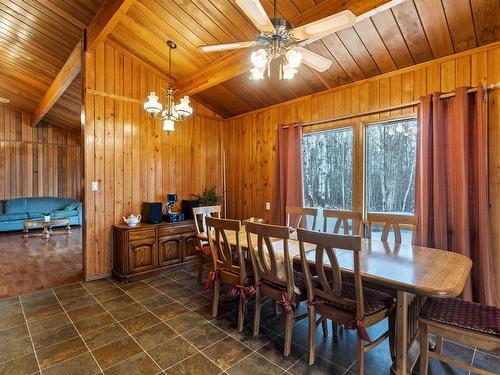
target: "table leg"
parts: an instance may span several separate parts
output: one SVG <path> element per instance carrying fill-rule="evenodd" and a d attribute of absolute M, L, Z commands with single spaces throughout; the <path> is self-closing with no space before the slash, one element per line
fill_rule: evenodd
<path fill-rule="evenodd" d="M 28 230 L 26 226 L 25 226 L 23 230 L 23 233 L 22 238 L 28 238 Z"/>
<path fill-rule="evenodd" d="M 71 227 L 69 223 L 66 225 L 66 233 L 68 236 L 71 235 Z"/>
<path fill-rule="evenodd" d="M 406 375 L 408 372 L 407 368 L 408 354 L 408 295 L 406 292 L 397 290 L 396 311 L 396 356 L 395 371 L 397 375 Z"/>
<path fill-rule="evenodd" d="M 44 226 L 43 231 L 43 237 L 46 239 L 50 239 L 50 231 L 48 227 L 46 226 Z"/>

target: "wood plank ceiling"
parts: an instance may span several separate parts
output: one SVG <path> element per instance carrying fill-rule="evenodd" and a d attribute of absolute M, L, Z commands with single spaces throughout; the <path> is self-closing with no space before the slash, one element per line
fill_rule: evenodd
<path fill-rule="evenodd" d="M 403 3 L 312 44 L 308 48 L 331 59 L 333 63 L 328 72 L 318 73 L 303 64 L 294 80 L 280 82 L 275 79 L 260 81 L 249 81 L 247 72 L 237 76 L 231 75 L 221 83 L 193 96 L 224 117 L 228 117 L 305 95 L 497 41 L 500 39 L 500 12 L 498 0 L 407 0 Z M 67 59 L 85 28 L 91 21 L 103 0 L 0 0 L 0 96 L 9 99 L 12 107 L 28 113 L 32 112 Z M 179 47 L 173 55 L 173 79 L 182 81 L 231 53 L 227 52 L 207 54 L 198 52 L 197 47 L 203 44 L 220 43 L 255 39 L 257 31 L 232 0 L 136 0 L 111 33 L 110 38 L 161 71 L 167 72 L 167 39 L 175 40 Z M 347 8 L 358 14 L 382 4 L 388 0 L 279 0 L 278 9 L 280 16 L 302 24 Z M 44 119 L 58 126 L 79 129 L 81 84 L 78 76 Z M 260 0 L 268 14 L 272 14 L 272 0 Z M 241 56 L 249 59 L 250 49 Z"/>
<path fill-rule="evenodd" d="M 303 65 L 294 80 L 279 82 L 275 79 L 260 81 L 250 81 L 247 73 L 241 74 L 194 96 L 224 117 L 228 117 L 351 82 L 494 42 L 500 40 L 500 12 L 498 0 L 408 0 L 403 3 L 312 44 L 308 48 L 334 61 L 328 72 L 318 73 Z M 167 51 L 165 40 L 174 39 L 180 45 L 173 56 L 173 75 L 175 80 L 182 80 L 229 52 L 204 54 L 197 51 L 198 45 L 246 40 L 253 40 L 258 32 L 237 7 L 234 0 L 137 0 L 110 35 L 112 39 L 125 47 L 145 61 L 163 71 L 167 72 Z M 278 4 L 280 16 L 291 19 L 324 2 L 319 0 L 280 0 Z M 345 4 L 352 9 L 360 3 L 378 5 L 384 2 L 368 1 L 362 2 L 342 1 L 340 7 Z M 268 14 L 272 15 L 272 0 L 261 0 Z"/>
<path fill-rule="evenodd" d="M 90 22 L 104 0 L 0 0 L 0 97 L 10 99 L 10 106 L 27 113 L 32 113 L 38 103 L 71 53 L 78 40 L 82 35 L 84 29 Z M 80 108 L 80 83 L 75 81 L 45 119 L 57 126 L 79 128 Z"/>

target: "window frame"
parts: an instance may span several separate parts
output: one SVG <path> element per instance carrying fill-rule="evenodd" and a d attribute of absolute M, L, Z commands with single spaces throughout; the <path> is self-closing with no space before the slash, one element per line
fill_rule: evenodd
<path fill-rule="evenodd" d="M 386 118 L 361 119 L 344 123 L 333 122 L 324 124 L 317 128 L 313 126 L 311 130 L 305 130 L 303 136 L 342 129 L 343 128 L 351 128 L 353 131 L 353 150 L 352 191 L 352 210 L 347 212 L 362 212 L 362 220 L 365 221 L 368 215 L 366 193 L 367 195 L 367 132 L 368 126 L 373 125 L 404 120 L 418 120 L 415 112 L 401 115 L 385 117 Z M 416 221 L 418 217 L 414 214 L 390 214 L 379 212 L 370 212 L 370 214 L 379 214 L 394 218 L 403 218 L 403 220 L 412 219 Z M 400 228 L 412 228 L 412 225 L 403 224 Z M 303 162 L 300 167 L 303 168 Z"/>

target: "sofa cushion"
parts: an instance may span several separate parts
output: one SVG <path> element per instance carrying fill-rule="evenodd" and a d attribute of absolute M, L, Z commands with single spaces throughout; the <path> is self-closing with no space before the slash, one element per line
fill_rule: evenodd
<path fill-rule="evenodd" d="M 27 217 L 26 213 L 13 213 L 11 214 L 0 214 L 0 222 L 12 221 L 17 220 L 23 220 L 27 219 Z"/>
<path fill-rule="evenodd" d="M 79 202 L 75 202 L 73 203 L 72 203 L 68 205 L 63 209 L 65 210 L 79 210 L 81 207 L 81 203 Z"/>
<path fill-rule="evenodd" d="M 27 199 L 27 212 L 50 212 L 64 209 L 68 205 L 73 203 L 77 203 L 79 202 L 73 199 L 69 199 L 54 197 L 34 197 Z"/>
<path fill-rule="evenodd" d="M 76 210 L 68 210 L 64 209 L 66 210 L 61 210 L 55 211 L 52 213 L 52 217 L 57 218 L 64 218 L 69 217 L 78 216 L 78 211 Z"/>
<path fill-rule="evenodd" d="M 14 199 L 6 201 L 5 208 L 5 213 L 7 214 L 22 213 L 26 213 L 27 211 L 27 199 L 25 198 L 20 198 L 18 199 Z"/>
<path fill-rule="evenodd" d="M 31 219 L 39 219 L 44 218 L 44 213 L 40 212 L 28 212 L 27 215 L 28 218 Z"/>

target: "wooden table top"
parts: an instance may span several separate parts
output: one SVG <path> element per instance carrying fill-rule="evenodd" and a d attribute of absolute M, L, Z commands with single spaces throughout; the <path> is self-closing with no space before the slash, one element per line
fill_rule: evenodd
<path fill-rule="evenodd" d="M 397 244 L 378 240 L 362 239 L 362 249 L 360 253 L 361 274 L 363 279 L 395 289 L 421 295 L 439 297 L 455 297 L 461 294 L 472 267 L 472 262 L 469 258 L 453 252 L 404 244 Z M 353 273 L 353 257 L 350 251 L 340 249 L 336 251 L 339 264 L 343 271 Z M 298 240 L 289 240 L 289 250 L 291 255 L 295 256 L 294 262 L 299 262 Z M 243 248 L 248 248 L 246 234 L 243 229 L 240 233 L 240 243 Z M 228 239 L 231 245 L 236 245 L 236 234 L 228 234 Z M 315 256 L 313 250 L 306 253 L 309 262 L 313 264 Z M 205 239 L 207 235 L 201 234 L 200 238 Z M 275 251 L 279 251 L 279 246 L 276 246 Z M 324 264 L 329 264 L 327 257 Z"/>
<path fill-rule="evenodd" d="M 43 219 L 27 219 L 23 222 L 25 227 L 34 226 L 49 226 L 61 224 L 68 224 L 70 219 L 66 218 L 51 218 L 50 221 L 46 221 L 42 218 Z"/>

